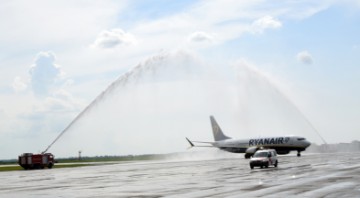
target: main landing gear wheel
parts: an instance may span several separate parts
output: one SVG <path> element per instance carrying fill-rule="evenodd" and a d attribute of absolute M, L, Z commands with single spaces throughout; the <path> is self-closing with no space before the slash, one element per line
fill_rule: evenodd
<path fill-rule="evenodd" d="M 249 153 L 245 153 L 244 157 L 246 158 L 244 159 L 248 159 L 253 155 Z"/>

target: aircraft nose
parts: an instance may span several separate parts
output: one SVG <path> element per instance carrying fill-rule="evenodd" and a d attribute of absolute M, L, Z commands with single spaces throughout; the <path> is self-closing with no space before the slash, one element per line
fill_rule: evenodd
<path fill-rule="evenodd" d="M 304 142 L 306 147 L 308 147 L 312 144 L 308 141 L 306 141 Z"/>

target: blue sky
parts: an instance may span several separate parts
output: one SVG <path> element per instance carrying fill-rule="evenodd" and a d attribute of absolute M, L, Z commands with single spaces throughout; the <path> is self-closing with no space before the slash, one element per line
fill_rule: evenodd
<path fill-rule="evenodd" d="M 0 8 L 0 69 L 2 76 L 0 80 L 0 159 L 13 158 L 23 152 L 38 152 L 43 150 L 82 110 L 114 81 L 139 64 L 139 70 L 132 73 L 133 78 L 126 87 L 119 88 L 106 99 L 89 112 L 87 118 L 81 119 L 74 129 L 70 130 L 59 143 L 54 145 L 53 152 L 61 156 L 72 156 L 82 149 L 85 155 L 159 153 L 183 151 L 187 146 L 183 136 L 211 141 L 212 137 L 208 122 L 208 114 L 214 114 L 231 136 L 240 138 L 287 133 L 305 136 L 313 142 L 322 143 L 295 109 L 299 108 L 329 143 L 359 141 L 360 75 L 360 1 L 339 1 L 215 1 L 110 1 L 20 1 L 14 1 L 2 1 Z M 109 129 L 99 133 L 94 129 Z M 85 138 L 84 145 L 77 143 Z M 113 117 L 123 118 L 123 123 Z M 153 131 L 149 136 L 143 131 Z"/>

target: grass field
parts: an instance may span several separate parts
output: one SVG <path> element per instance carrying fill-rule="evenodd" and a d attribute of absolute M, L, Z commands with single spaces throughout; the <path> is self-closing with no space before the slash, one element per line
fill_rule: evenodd
<path fill-rule="evenodd" d="M 51 168 L 55 169 L 60 168 L 70 168 L 77 167 L 90 166 L 103 165 L 105 164 L 98 163 L 98 164 L 80 163 L 69 163 L 71 164 L 65 163 L 57 163 Z M 2 166 L 0 166 L 0 172 L 3 171 L 14 171 L 25 170 L 22 167 L 16 164 L 12 165 Z"/>
<path fill-rule="evenodd" d="M 134 155 L 130 155 L 126 156 L 104 156 L 86 157 L 82 157 L 80 161 L 78 158 L 62 158 L 56 159 L 57 163 L 56 162 L 53 168 L 71 168 L 75 167 L 92 166 L 110 164 L 114 164 L 110 162 L 117 162 L 115 163 L 122 162 L 130 161 L 151 160 L 158 159 L 162 158 L 163 155 L 139 155 L 133 156 Z M 0 172 L 3 171 L 14 171 L 25 170 L 17 164 L 17 160 L 13 159 L 14 160 L 0 161 Z"/>

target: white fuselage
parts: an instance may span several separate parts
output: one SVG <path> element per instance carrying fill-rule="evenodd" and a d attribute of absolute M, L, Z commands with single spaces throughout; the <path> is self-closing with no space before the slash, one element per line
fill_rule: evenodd
<path fill-rule="evenodd" d="M 280 154 L 286 154 L 293 150 L 299 151 L 303 151 L 311 144 L 305 138 L 297 136 L 279 136 L 275 137 L 265 137 L 261 138 L 243 139 L 227 139 L 213 142 L 212 145 L 219 148 L 230 152 L 239 153 L 244 153 L 251 148 L 268 148 L 275 149 Z"/>

